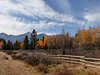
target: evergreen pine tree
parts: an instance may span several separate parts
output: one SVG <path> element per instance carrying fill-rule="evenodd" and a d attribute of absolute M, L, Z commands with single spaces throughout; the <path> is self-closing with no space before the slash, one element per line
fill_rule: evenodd
<path fill-rule="evenodd" d="M 31 34 L 31 39 L 30 37 L 31 41 L 31 49 L 35 49 L 35 47 L 37 40 L 36 35 L 37 37 L 37 32 L 34 30 L 36 29 L 34 29 Z"/>
<path fill-rule="evenodd" d="M 14 47 L 12 42 L 10 42 L 10 50 L 14 50 Z"/>
<path fill-rule="evenodd" d="M 14 50 L 16 50 L 20 49 L 20 44 L 16 39 L 16 42 L 14 44 Z"/>
<path fill-rule="evenodd" d="M 28 41 L 28 36 L 26 35 L 24 39 L 24 42 L 23 49 L 27 50 L 28 49 L 28 45 L 29 39 Z"/>
<path fill-rule="evenodd" d="M 6 47 L 7 45 L 7 50 L 10 50 L 11 49 L 10 44 L 10 39 L 9 41 L 8 39 L 7 43 Z"/>

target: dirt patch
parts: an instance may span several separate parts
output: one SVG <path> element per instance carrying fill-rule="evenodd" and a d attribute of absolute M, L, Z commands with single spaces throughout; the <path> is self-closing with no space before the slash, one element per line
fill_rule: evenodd
<path fill-rule="evenodd" d="M 34 71 L 35 71 L 33 67 L 31 67 L 28 65 L 22 62 L 17 60 L 13 60 L 10 56 L 2 52 L 0 52 L 0 75 L 37 75 L 39 74 L 35 74 Z"/>

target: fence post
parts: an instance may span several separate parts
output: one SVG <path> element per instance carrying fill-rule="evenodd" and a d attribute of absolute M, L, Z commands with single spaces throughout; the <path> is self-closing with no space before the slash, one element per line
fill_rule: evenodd
<path fill-rule="evenodd" d="M 85 56 L 83 56 L 83 66 L 85 66 Z"/>
<path fill-rule="evenodd" d="M 70 55 L 68 57 L 69 59 L 68 60 L 70 65 Z"/>

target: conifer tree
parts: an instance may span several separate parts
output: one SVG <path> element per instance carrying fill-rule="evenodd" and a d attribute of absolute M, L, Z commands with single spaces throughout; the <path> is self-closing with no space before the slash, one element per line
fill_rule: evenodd
<path fill-rule="evenodd" d="M 10 50 L 10 39 L 9 41 L 8 39 L 7 43 L 6 47 L 7 45 L 7 50 Z"/>
<path fill-rule="evenodd" d="M 37 32 L 34 30 L 36 29 L 34 29 L 31 34 L 31 39 L 30 37 L 31 41 L 31 49 L 35 49 L 35 47 L 37 40 L 36 35 L 37 37 Z"/>
<path fill-rule="evenodd" d="M 20 49 L 20 44 L 16 39 L 16 42 L 14 44 L 14 50 L 16 50 Z"/>
<path fill-rule="evenodd" d="M 27 50 L 28 49 L 28 45 L 29 39 L 28 41 L 28 36 L 26 35 L 24 39 L 24 42 L 23 49 Z"/>
<path fill-rule="evenodd" d="M 14 47 L 12 42 L 10 42 L 10 50 L 14 50 Z"/>

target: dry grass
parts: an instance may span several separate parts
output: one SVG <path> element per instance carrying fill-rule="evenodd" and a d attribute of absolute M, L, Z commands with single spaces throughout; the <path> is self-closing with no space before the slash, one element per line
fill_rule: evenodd
<path fill-rule="evenodd" d="M 56 69 L 54 73 L 54 75 L 100 75 L 100 69 L 96 68 L 92 68 L 90 67 L 84 68 L 84 66 L 75 64 L 63 64 L 65 65 L 60 65 L 55 68 Z"/>
<path fill-rule="evenodd" d="M 10 56 L 5 54 L 6 53 L 0 52 L 0 75 L 34 75 L 32 74 L 36 75 L 40 75 L 38 74 L 37 74 L 33 71 L 35 71 L 33 67 L 25 67 L 28 65 L 20 61 L 13 60 Z M 5 56 L 9 58 L 7 59 L 5 59 Z"/>
<path fill-rule="evenodd" d="M 35 59 L 36 58 L 36 60 L 33 60 L 36 61 L 37 59 L 37 58 L 40 59 L 40 57 L 44 59 L 39 60 L 39 63 L 41 62 L 42 64 L 40 64 L 35 67 L 31 66 L 26 64 L 21 61 L 17 60 L 13 60 L 10 56 L 5 54 L 6 53 L 0 52 L 0 75 L 100 75 L 100 69 L 97 68 L 85 67 L 83 65 L 73 64 L 67 64 L 69 63 L 61 64 L 57 64 L 43 65 L 43 64 L 48 63 L 48 58 L 49 60 L 48 56 L 46 59 L 45 56 L 41 56 L 37 57 L 36 55 Z M 20 53 L 15 53 L 11 52 L 13 53 L 8 53 L 12 56 L 16 56 L 14 57 L 19 56 L 15 59 L 27 60 L 25 59 L 29 56 L 25 53 L 21 53 L 21 55 L 20 57 Z M 33 64 L 33 61 L 31 58 L 30 59 L 28 62 L 32 61 Z M 31 55 L 33 54 L 32 52 Z"/>
<path fill-rule="evenodd" d="M 47 66 L 53 64 L 60 64 L 61 62 L 55 59 L 53 59 L 50 57 L 41 53 L 38 54 L 34 53 L 30 53 L 32 54 L 25 52 L 23 53 L 19 52 L 21 53 L 17 52 L 14 51 L 15 52 L 11 51 L 8 51 L 5 53 L 11 55 L 12 58 L 16 60 L 21 60 L 30 65 L 35 66 L 40 65 L 38 64 L 43 64 Z"/>
<path fill-rule="evenodd" d="M 45 73 L 48 73 L 49 72 L 48 67 L 43 64 L 39 64 L 36 69 L 37 69 L 37 71 Z"/>

